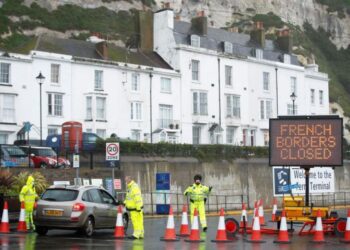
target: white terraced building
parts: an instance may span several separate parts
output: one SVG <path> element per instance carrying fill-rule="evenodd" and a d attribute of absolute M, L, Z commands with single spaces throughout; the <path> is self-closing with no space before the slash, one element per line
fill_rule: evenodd
<path fill-rule="evenodd" d="M 262 146 L 268 144 L 269 136 L 268 132 L 269 118 L 293 114 L 293 104 L 290 97 L 293 92 L 296 96 L 294 110 L 296 115 L 325 115 L 329 113 L 328 75 L 318 72 L 318 65 L 301 66 L 295 55 L 291 55 L 291 41 L 287 32 L 282 33 L 275 44 L 269 40 L 265 40 L 265 35 L 260 23 L 250 35 L 208 27 L 206 17 L 202 15 L 193 19 L 190 23 L 174 19 L 174 12 L 170 9 L 164 9 L 153 14 L 145 13 L 140 24 L 140 34 L 139 49 L 126 50 L 96 39 L 91 42 L 53 38 L 45 36 L 38 38 L 34 46 L 27 54 L 8 53 L 0 48 L 0 143 L 11 143 L 19 136 L 23 136 L 23 122 L 29 122 L 34 125 L 29 135 L 31 139 L 39 139 L 40 121 L 39 86 L 35 79 L 40 72 L 46 77 L 42 90 L 43 140 L 49 134 L 60 133 L 61 124 L 69 120 L 83 122 L 83 131 L 96 133 L 104 139 L 114 133 L 120 137 L 140 141 L 154 142 L 165 141 L 174 143 L 252 145 Z"/>
<path fill-rule="evenodd" d="M 164 9 L 155 13 L 153 18 L 154 26 L 154 50 L 177 71 L 181 72 L 181 105 L 188 108 L 182 110 L 182 139 L 183 143 L 204 144 L 219 143 L 239 145 L 268 145 L 269 137 L 268 131 L 269 125 L 269 118 L 293 114 L 293 102 L 290 96 L 294 93 L 296 97 L 294 103 L 294 115 L 329 115 L 329 103 L 328 78 L 327 74 L 318 72 L 318 66 L 314 64 L 305 67 L 300 65 L 295 55 L 291 54 L 292 45 L 288 30 L 281 31 L 276 42 L 266 40 L 262 23 L 257 23 L 250 35 L 232 32 L 220 29 L 208 27 L 207 19 L 202 12 L 189 23 L 174 18 L 174 13 L 172 9 Z"/>
<path fill-rule="evenodd" d="M 36 80 L 40 71 L 45 77 L 45 81 L 42 87 L 42 129 L 43 139 L 50 134 L 61 133 L 61 124 L 67 121 L 77 121 L 83 123 L 83 131 L 96 133 L 104 139 L 114 133 L 121 138 L 128 138 L 139 141 L 150 141 L 150 131 L 156 131 L 151 141 L 156 142 L 161 141 L 180 142 L 180 119 L 181 119 L 179 98 L 180 94 L 180 74 L 174 70 L 154 52 L 128 51 L 96 39 L 95 43 L 75 40 L 60 39 L 44 36 L 37 39 L 35 47 L 27 55 L 12 53 L 0 52 L 0 143 L 13 143 L 21 133 L 24 122 L 29 122 L 34 125 L 30 133 L 30 139 L 40 139 L 40 120 L 39 85 Z"/>

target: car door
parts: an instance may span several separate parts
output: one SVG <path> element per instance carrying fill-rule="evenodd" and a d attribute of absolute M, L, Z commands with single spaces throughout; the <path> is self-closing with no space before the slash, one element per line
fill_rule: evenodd
<path fill-rule="evenodd" d="M 103 202 L 99 189 L 95 188 L 97 189 L 92 189 L 88 190 L 89 194 L 90 195 L 93 208 L 93 212 L 95 219 L 95 225 L 97 228 L 101 228 L 106 227 L 107 224 L 106 211 L 108 209 L 108 205 L 104 203 Z"/>
<path fill-rule="evenodd" d="M 102 202 L 107 205 L 108 208 L 106 209 L 105 213 L 107 226 L 112 228 L 115 226 L 117 214 L 117 203 L 115 200 L 107 191 L 101 189 L 99 190 L 102 198 Z"/>

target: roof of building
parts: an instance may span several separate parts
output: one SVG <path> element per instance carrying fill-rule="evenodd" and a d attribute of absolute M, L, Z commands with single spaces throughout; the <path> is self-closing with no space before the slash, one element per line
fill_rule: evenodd
<path fill-rule="evenodd" d="M 237 56 L 241 56 L 245 57 L 249 56 L 253 56 L 253 48 L 261 48 L 258 44 L 251 40 L 250 35 L 241 33 L 231 32 L 221 29 L 208 27 L 206 36 L 200 36 L 200 47 L 216 51 L 222 51 L 222 42 L 228 42 L 232 43 L 233 47 L 233 54 Z M 174 23 L 174 32 L 175 40 L 177 44 L 189 44 L 190 40 L 189 36 L 194 34 L 191 28 L 191 23 L 175 20 Z M 267 60 L 276 61 L 281 62 L 283 57 L 284 52 L 278 49 L 275 45 L 273 41 L 266 39 L 265 42 L 265 47 L 261 49 L 263 49 L 263 58 Z M 296 56 L 291 54 L 291 64 L 300 65 Z"/>
<path fill-rule="evenodd" d="M 78 58 L 105 60 L 102 55 L 97 52 L 95 43 L 78 40 L 68 39 L 64 39 L 48 36 L 41 36 L 38 40 L 35 50 L 53 53 L 68 55 Z M 111 61 L 119 63 L 127 63 L 167 69 L 172 69 L 172 67 L 159 56 L 156 52 L 148 51 L 143 51 L 139 50 L 135 51 L 129 51 L 125 48 L 117 46 L 108 42 L 107 48 L 108 52 L 108 59 L 105 61 Z"/>

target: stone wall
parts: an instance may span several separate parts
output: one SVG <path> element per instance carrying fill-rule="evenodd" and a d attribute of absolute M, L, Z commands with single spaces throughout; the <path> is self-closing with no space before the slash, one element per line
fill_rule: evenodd
<path fill-rule="evenodd" d="M 140 185 L 144 193 L 155 191 L 155 174 L 161 172 L 169 172 L 171 176 L 171 191 L 175 193 L 182 193 L 188 185 L 192 183 L 194 174 L 201 174 L 204 178 L 203 182 L 209 186 L 213 186 L 213 194 L 228 195 L 244 195 L 249 197 L 249 204 L 252 208 L 254 200 L 262 198 L 266 204 L 270 205 L 273 197 L 272 171 L 268 164 L 268 159 L 238 159 L 231 162 L 224 161 L 208 162 L 200 162 L 196 159 L 192 158 L 165 158 L 123 157 L 121 163 L 121 170 L 115 170 L 115 178 L 122 178 L 126 175 L 133 176 Z M 335 191 L 350 191 L 349 173 L 350 167 L 350 162 L 346 161 L 343 167 L 337 167 L 335 171 Z M 66 169 L 62 170 L 50 169 L 44 170 L 36 169 L 33 171 L 39 171 L 43 173 L 51 184 L 56 180 L 69 180 L 72 184 L 76 173 L 76 169 Z M 88 164 L 83 164 L 79 170 L 79 174 L 81 178 L 102 178 L 111 177 L 111 169 L 106 167 L 97 167 L 90 169 Z M 15 173 L 24 170 L 15 168 L 10 170 Z"/>

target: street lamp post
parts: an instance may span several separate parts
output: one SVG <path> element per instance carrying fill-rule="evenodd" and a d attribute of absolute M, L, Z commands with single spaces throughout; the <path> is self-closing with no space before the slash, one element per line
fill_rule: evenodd
<path fill-rule="evenodd" d="M 295 115 L 295 101 L 297 97 L 294 92 L 290 95 L 290 97 L 292 101 L 292 107 L 293 115 Z"/>
<path fill-rule="evenodd" d="M 42 75 L 41 71 L 38 76 L 37 75 L 36 79 L 39 85 L 40 93 L 40 98 L 39 96 L 40 100 L 40 146 L 42 146 L 42 84 L 44 83 L 45 79 L 46 78 Z"/>

